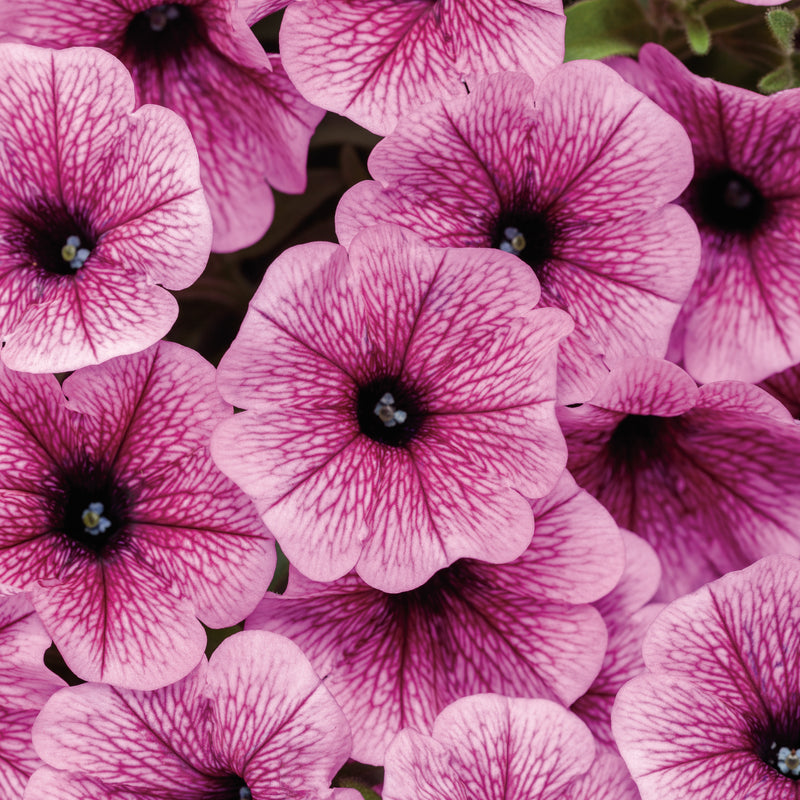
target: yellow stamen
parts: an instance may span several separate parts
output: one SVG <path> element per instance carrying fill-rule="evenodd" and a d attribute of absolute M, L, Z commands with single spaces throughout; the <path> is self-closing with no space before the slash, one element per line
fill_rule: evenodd
<path fill-rule="evenodd" d="M 82 522 L 86 528 L 92 528 L 97 527 L 101 519 L 100 514 L 90 510 L 86 510 L 82 516 Z"/>
<path fill-rule="evenodd" d="M 61 249 L 61 255 L 63 260 L 69 262 L 75 258 L 77 254 L 77 249 L 74 245 L 66 244 Z"/>

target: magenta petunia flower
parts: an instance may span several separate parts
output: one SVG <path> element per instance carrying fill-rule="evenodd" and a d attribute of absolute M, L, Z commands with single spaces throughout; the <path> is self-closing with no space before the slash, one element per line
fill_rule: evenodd
<path fill-rule="evenodd" d="M 523 496 L 540 497 L 553 487 L 565 463 L 564 443 L 554 415 L 555 356 L 558 340 L 572 328 L 567 315 L 553 309 L 534 309 L 539 294 L 535 276 L 516 259 L 502 252 L 470 252 L 433 248 L 394 225 L 368 229 L 352 241 L 349 251 L 328 242 L 291 247 L 271 265 L 251 304 L 238 336 L 220 364 L 218 382 L 224 398 L 247 411 L 223 422 L 213 435 L 212 452 L 219 467 L 249 493 L 292 564 L 313 580 L 335 580 L 354 568 L 368 584 L 388 592 L 416 588 L 438 570 L 465 556 L 500 563 L 517 557 L 528 546 L 534 529 L 530 506 Z"/>
<path fill-rule="evenodd" d="M 165 105 L 180 114 L 189 126 L 199 152 L 201 178 L 214 222 L 213 249 L 228 252 L 255 243 L 270 225 L 275 205 L 270 187 L 293 194 L 304 190 L 306 183 L 306 161 L 309 139 L 324 112 L 305 101 L 289 81 L 277 55 L 267 55 L 248 27 L 248 19 L 270 8 L 270 4 L 247 2 L 240 9 L 234 0 L 185 0 L 179 3 L 157 3 L 145 0 L 0 0 L 0 30 L 19 40 L 55 48 L 90 45 L 103 48 L 123 61 L 133 76 L 139 102 Z"/>
<path fill-rule="evenodd" d="M 604 753 L 596 754 L 591 733 L 574 714 L 545 699 L 513 699 L 491 694 L 482 694 L 460 700 L 447 707 L 437 718 L 431 736 L 424 736 L 408 728 L 399 734 L 387 751 L 383 800 L 505 800 L 509 798 L 534 798 L 538 800 L 638 800 L 636 789 L 621 760 L 616 756 Z"/>
<path fill-rule="evenodd" d="M 24 797 L 54 800 L 92 800 L 97 797 L 130 800 L 168 797 L 183 800 L 278 800 L 291 797 L 306 800 L 359 800 L 359 792 L 329 789 L 331 780 L 350 754 L 350 735 L 344 716 L 299 649 L 282 637 L 259 632 L 245 632 L 227 639 L 184 680 L 154 692 L 136 692 L 99 684 L 87 684 L 59 691 L 44 707 L 33 731 L 36 750 L 49 766 L 39 769 L 32 778 Z"/>
<path fill-rule="evenodd" d="M 626 565 L 622 578 L 612 591 L 593 604 L 601 613 L 608 632 L 608 643 L 605 656 L 599 674 L 585 694 L 572 704 L 571 708 L 589 727 L 598 743 L 616 751 L 611 726 L 611 711 L 617 692 L 631 678 L 644 671 L 644 662 L 641 655 L 642 643 L 648 627 L 664 605 L 649 602 L 658 587 L 661 576 L 660 564 L 654 549 L 641 538 L 627 531 L 622 531 L 625 547 Z"/>
<path fill-rule="evenodd" d="M 162 288 L 184 289 L 201 274 L 210 249 L 211 225 L 199 178 L 196 152 L 185 125 L 174 113 L 151 105 L 134 111 L 134 92 L 130 76 L 117 60 L 97 49 L 75 49 L 57 52 L 15 44 L 0 45 L 0 337 L 3 341 L 2 360 L 10 368 L 32 372 L 62 372 L 145 349 L 166 334 L 179 313 L 175 299 Z"/>
<path fill-rule="evenodd" d="M 800 278 L 794 265 L 800 260 L 800 169 L 796 155 L 800 142 L 800 90 L 788 90 L 765 96 L 694 75 L 666 50 L 650 43 L 642 48 L 638 64 L 631 59 L 615 59 L 614 66 L 631 83 L 644 91 L 684 126 L 691 140 L 696 165 L 695 176 L 680 200 L 698 224 L 704 249 L 699 274 L 674 330 L 670 353 L 675 361 L 683 360 L 689 373 L 701 383 L 728 378 L 757 382 L 800 361 Z"/>
<path fill-rule="evenodd" d="M 47 699 L 66 683 L 44 667 L 43 656 L 51 641 L 25 594 L 0 599 L 0 722 L 4 734 L 0 738 L 0 796 L 7 798 L 19 798 L 32 772 L 42 764 L 34 750 L 31 737 L 31 730 L 35 719 Z"/>
<path fill-rule="evenodd" d="M 747 800 L 796 800 L 800 791 L 800 563 L 793 557 L 771 556 L 742 571 L 732 573 L 671 604 L 652 624 L 643 648 L 648 672 L 632 680 L 620 691 L 613 713 L 613 729 L 620 749 L 640 789 L 643 800 L 719 800 L 726 797 Z"/>
<path fill-rule="evenodd" d="M 610 511 L 620 526 L 640 534 L 657 550 L 663 573 L 657 598 L 669 601 L 731 570 L 741 568 L 768 554 L 784 552 L 800 557 L 800 430 L 779 402 L 753 385 L 726 380 L 698 388 L 688 374 L 672 363 L 644 358 L 631 361 L 612 371 L 591 402 L 578 408 L 558 409 L 569 450 L 569 467 L 578 483 L 600 500 Z"/>
<path fill-rule="evenodd" d="M 522 71 L 538 79 L 563 60 L 565 17 L 561 0 L 414 0 L 398 3 L 393 0 L 295 0 L 288 7 L 280 29 L 280 48 L 289 76 L 305 97 L 322 107 L 346 116 L 381 136 L 390 133 L 401 116 L 434 99 L 466 94 L 465 81 L 471 85 L 475 78 L 503 71 Z"/>
<path fill-rule="evenodd" d="M 264 594 L 275 565 L 274 548 L 248 499 L 214 467 L 207 449 L 211 428 L 232 412 L 215 391 L 213 368 L 194 352 L 176 344 L 162 342 L 142 353 L 80 370 L 66 380 L 62 391 L 54 377 L 0 371 L 0 582 L 31 593 L 33 604 L 69 667 L 81 678 L 137 688 L 157 688 L 184 676 L 200 661 L 207 639 L 198 618 L 212 627 L 231 626 L 248 614 Z"/>
<path fill-rule="evenodd" d="M 513 563 L 497 565 L 464 559 L 438 572 L 421 587 L 405 593 L 387 594 L 371 588 L 353 573 L 332 584 L 317 584 L 292 571 L 285 595 L 268 594 L 246 621 L 246 627 L 270 630 L 290 637 L 302 648 L 348 717 L 353 734 L 353 759 L 380 765 L 392 737 L 404 727 L 429 732 L 436 716 L 449 703 L 464 696 L 489 691 L 513 696 L 546 697 L 568 705 L 585 692 L 597 674 L 606 649 L 606 631 L 599 614 L 587 604 L 608 592 L 622 573 L 624 554 L 619 531 L 610 516 L 565 472 L 556 488 L 546 498 L 532 503 L 537 530 L 527 551 Z"/>
<path fill-rule="evenodd" d="M 373 150 L 368 165 L 376 181 L 359 183 L 343 196 L 336 215 L 337 234 L 345 247 L 358 229 L 382 221 L 399 223 L 439 246 L 497 248 L 516 254 L 534 270 L 542 286 L 542 305 L 564 308 L 576 321 L 575 333 L 560 345 L 558 401 L 569 403 L 586 401 L 608 368 L 623 358 L 636 355 L 665 356 L 671 327 L 695 277 L 699 258 L 698 234 L 686 211 L 668 203 L 679 195 L 692 175 L 691 149 L 686 135 L 676 122 L 607 67 L 595 62 L 571 62 L 555 69 L 538 85 L 518 73 L 495 76 L 471 88 L 470 96 L 432 104 L 402 120 L 395 132 Z"/>

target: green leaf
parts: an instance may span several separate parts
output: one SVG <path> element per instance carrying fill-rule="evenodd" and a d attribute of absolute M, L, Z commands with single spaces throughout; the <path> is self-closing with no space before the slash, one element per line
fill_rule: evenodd
<path fill-rule="evenodd" d="M 795 87 L 797 83 L 794 72 L 790 64 L 786 64 L 770 72 L 761 78 L 758 84 L 758 90 L 765 94 L 771 94 L 786 89 Z"/>
<path fill-rule="evenodd" d="M 688 42 L 692 52 L 696 55 L 704 55 L 709 52 L 711 45 L 711 34 L 704 18 L 698 14 L 689 14 L 684 19 L 684 24 Z"/>
<path fill-rule="evenodd" d="M 598 59 L 614 55 L 636 55 L 644 43 L 657 38 L 656 33 L 643 16 L 642 10 L 637 0 L 581 0 L 566 8 L 566 61 L 577 59 Z"/>
<path fill-rule="evenodd" d="M 794 37 L 798 27 L 798 20 L 795 14 L 788 10 L 783 8 L 772 8 L 767 13 L 766 18 L 771 32 L 778 43 L 787 54 L 794 50 Z"/>

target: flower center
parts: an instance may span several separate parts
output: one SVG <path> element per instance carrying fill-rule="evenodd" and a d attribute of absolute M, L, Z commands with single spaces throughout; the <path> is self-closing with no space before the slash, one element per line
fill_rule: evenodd
<path fill-rule="evenodd" d="M 764 219 L 767 209 L 767 204 L 763 195 L 749 179 L 734 170 L 726 169 L 711 173 L 699 179 L 696 186 L 696 200 L 700 217 L 711 226 L 723 231 L 733 233 L 749 233 L 756 229 Z"/>
<path fill-rule="evenodd" d="M 19 262 L 49 274 L 59 276 L 76 276 L 89 258 L 97 245 L 97 241 L 92 231 L 93 226 L 85 214 L 78 210 L 66 208 L 60 204 L 40 199 L 32 201 L 29 208 L 17 215 L 17 225 L 7 231 L 4 238 L 8 246 L 13 249 Z"/>
<path fill-rule="evenodd" d="M 90 248 L 82 247 L 81 237 L 77 235 L 71 235 L 66 238 L 66 243 L 61 249 L 61 259 L 69 264 L 70 269 L 76 270 L 82 267 L 88 258 L 91 252 Z"/>
<path fill-rule="evenodd" d="M 151 30 L 155 32 L 161 32 L 171 23 L 177 23 L 181 16 L 182 9 L 180 4 L 160 4 L 153 7 L 142 12 L 148 21 Z"/>
<path fill-rule="evenodd" d="M 172 60 L 180 60 L 183 54 L 191 48 L 192 44 L 203 38 L 199 36 L 201 21 L 197 14 L 188 6 L 177 3 L 155 5 L 136 14 L 132 19 L 126 31 L 121 57 L 126 63 L 161 62 Z"/>
<path fill-rule="evenodd" d="M 521 212 L 514 211 L 507 213 L 502 213 L 495 224 L 492 234 L 492 246 L 518 256 L 533 268 L 540 280 L 543 267 L 552 257 L 554 235 L 553 226 L 542 212 L 531 211 Z"/>
<path fill-rule="evenodd" d="M 360 431 L 371 439 L 393 447 L 401 447 L 409 443 L 418 432 L 425 417 L 419 398 L 396 378 L 390 377 L 382 377 L 374 380 L 359 389 L 356 400 L 356 416 Z"/>
<path fill-rule="evenodd" d="M 770 746 L 763 760 L 783 775 L 795 779 L 800 778 L 800 748 L 796 747 L 790 747 L 783 744 L 773 741 Z"/>
<path fill-rule="evenodd" d="M 99 554 L 121 538 L 127 519 L 127 495 L 105 472 L 90 465 L 67 476 L 62 492 L 56 504 L 57 509 L 53 525 L 54 529 L 59 530 L 73 542 L 87 550 Z"/>

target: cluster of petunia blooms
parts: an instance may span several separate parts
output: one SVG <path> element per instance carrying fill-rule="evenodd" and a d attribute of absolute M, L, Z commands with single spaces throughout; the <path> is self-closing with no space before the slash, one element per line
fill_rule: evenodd
<path fill-rule="evenodd" d="M 796 800 L 800 793 L 800 356 L 800 89 L 767 97 L 695 76 L 663 48 L 647 44 L 637 58 L 564 63 L 564 13 L 557 1 L 292 0 L 280 27 L 281 57 L 266 55 L 248 27 L 287 0 L 197 0 L 155 5 L 149 0 L 0 0 L 0 714 L 0 797 L 30 800 L 258 800 L 384 797 L 390 800 Z M 341 197 L 336 216 L 338 243 L 313 242 L 288 249 L 270 265 L 238 335 L 217 369 L 188 347 L 163 340 L 178 314 L 172 291 L 196 281 L 211 250 L 232 251 L 258 240 L 272 221 L 273 189 L 303 191 L 307 146 L 325 107 L 385 136 L 369 157 L 371 176 Z M 348 761 L 384 767 L 382 785 L 351 787 L 334 778 Z M 81 685 L 68 686 L 42 663 L 51 641 Z M 291 565 L 285 593 L 269 592 L 278 542 Z M 245 623 L 206 659 L 207 632 Z"/>

